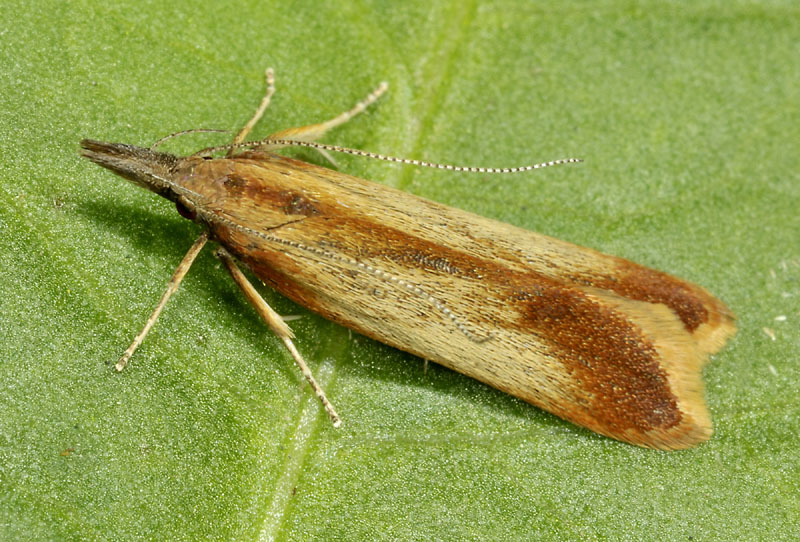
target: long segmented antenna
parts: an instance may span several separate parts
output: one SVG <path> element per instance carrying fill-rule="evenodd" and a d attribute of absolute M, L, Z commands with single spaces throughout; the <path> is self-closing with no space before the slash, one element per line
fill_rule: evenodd
<path fill-rule="evenodd" d="M 191 156 L 202 156 L 218 151 L 239 148 L 257 149 L 261 147 L 280 146 L 298 146 L 343 153 L 397 163 L 420 166 L 459 172 L 484 173 L 513 173 L 524 172 L 562 164 L 583 162 L 583 159 L 573 158 L 560 159 L 531 165 L 501 168 L 485 167 L 460 166 L 441 164 L 418 160 L 394 157 L 357 149 L 306 141 L 275 139 L 267 139 L 258 141 L 223 145 L 202 149 Z"/>
<path fill-rule="evenodd" d="M 216 129 L 212 129 L 200 128 L 198 129 L 190 129 L 177 132 L 168 135 L 161 138 L 152 144 L 149 148 L 149 150 L 154 150 L 160 145 L 170 139 L 184 135 L 195 133 L 230 133 L 230 130 Z"/>

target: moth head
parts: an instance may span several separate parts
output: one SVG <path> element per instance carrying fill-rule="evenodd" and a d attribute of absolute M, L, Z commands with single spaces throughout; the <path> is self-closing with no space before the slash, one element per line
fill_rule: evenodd
<path fill-rule="evenodd" d="M 175 167 L 178 161 L 177 156 L 127 144 L 102 142 L 94 140 L 84 139 L 81 143 L 81 155 L 103 167 L 140 186 L 148 189 L 172 201 L 176 201 L 178 196 L 173 189 L 175 183 L 170 180 L 170 173 Z"/>

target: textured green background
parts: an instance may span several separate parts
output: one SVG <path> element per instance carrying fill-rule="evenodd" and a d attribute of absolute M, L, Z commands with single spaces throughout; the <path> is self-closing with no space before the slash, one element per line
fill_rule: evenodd
<path fill-rule="evenodd" d="M 346 2 L 233 2 L 217 7 L 198 1 L 101 3 L 4 1 L 0 20 L 0 540 L 523 539 L 796 540 L 800 535 L 798 424 L 800 285 L 800 12 L 795 2 L 464 1 Z M 170 205 L 78 157 L 81 137 L 147 144 L 166 133 L 193 127 L 237 128 L 247 118 L 263 92 L 262 71 L 269 65 L 276 68 L 279 93 L 257 135 L 337 114 L 383 79 L 392 91 L 369 114 L 327 136 L 326 141 L 397 155 L 463 164 L 505 166 L 576 155 L 586 163 L 517 176 L 460 176 L 342 156 L 340 168 L 445 203 L 641 262 L 702 284 L 724 299 L 739 316 L 740 333 L 706 368 L 707 396 L 717 431 L 710 442 L 690 451 L 667 453 L 639 449 L 589 433 L 458 374 L 433 366 L 424 374 L 422 361 L 346 331 L 267 291 L 279 312 L 305 316 L 295 323 L 298 347 L 311 362 L 345 422 L 334 431 L 276 339 L 268 334 L 209 251 L 205 251 L 126 373 L 116 375 L 109 366 L 137 332 L 199 228 L 178 216 Z M 220 135 L 195 135 L 169 144 L 181 153 L 225 139 Z"/>

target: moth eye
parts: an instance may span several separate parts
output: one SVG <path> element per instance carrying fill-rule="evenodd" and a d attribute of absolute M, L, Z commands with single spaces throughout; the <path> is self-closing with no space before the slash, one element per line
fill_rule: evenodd
<path fill-rule="evenodd" d="M 185 218 L 193 221 L 196 217 L 196 213 L 191 209 L 190 209 L 180 201 L 176 201 L 176 208 L 178 212 L 181 216 Z"/>

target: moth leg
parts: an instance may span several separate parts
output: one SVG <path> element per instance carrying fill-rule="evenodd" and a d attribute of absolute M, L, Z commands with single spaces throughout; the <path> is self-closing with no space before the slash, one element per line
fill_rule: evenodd
<path fill-rule="evenodd" d="M 373 91 L 349 110 L 344 112 L 333 118 L 320 123 L 299 127 L 291 128 L 276 132 L 267 137 L 266 140 L 275 139 L 307 141 L 315 141 L 322 137 L 326 132 L 347 122 L 357 115 L 363 112 L 372 104 L 380 98 L 388 90 L 388 83 L 382 81 Z M 324 157 L 334 164 L 336 163 L 330 155 L 325 151 L 321 149 L 317 149 Z M 269 147 L 268 143 L 260 147 L 278 148 L 278 146 Z"/>
<path fill-rule="evenodd" d="M 176 292 L 181 282 L 208 239 L 208 232 L 204 231 L 197 239 L 179 264 L 169 282 L 167 287 L 158 304 L 140 332 L 135 338 L 133 342 L 116 364 L 115 367 L 117 371 L 122 371 L 125 367 L 133 354 L 142 342 L 159 316 L 170 297 Z"/>
<path fill-rule="evenodd" d="M 232 142 L 235 144 L 242 143 L 255 125 L 262 117 L 269 105 L 272 97 L 275 91 L 274 69 L 268 67 L 265 71 L 265 75 L 267 87 L 266 93 L 253 116 L 237 134 Z M 234 151 L 231 148 L 229 155 Z"/>
<path fill-rule="evenodd" d="M 341 420 L 314 377 L 311 371 L 292 342 L 293 333 L 281 316 L 270 307 L 237 266 L 232 257 L 225 249 L 220 247 L 215 254 L 225 265 L 231 275 L 244 294 L 247 299 L 275 334 L 281 339 L 330 417 L 334 427 L 340 427 Z"/>

